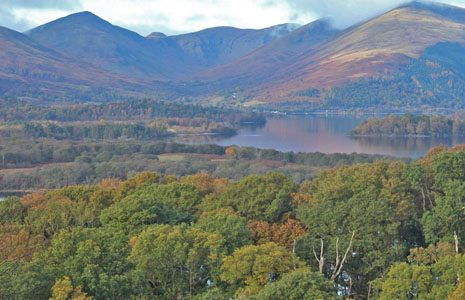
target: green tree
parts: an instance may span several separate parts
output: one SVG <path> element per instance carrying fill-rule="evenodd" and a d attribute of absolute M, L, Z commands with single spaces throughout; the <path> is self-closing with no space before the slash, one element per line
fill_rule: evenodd
<path fill-rule="evenodd" d="M 207 232 L 217 233 L 223 237 L 223 245 L 227 250 L 228 254 L 232 253 L 234 249 L 239 248 L 252 242 L 252 233 L 247 226 L 247 219 L 238 215 L 234 210 L 226 208 L 204 213 L 200 216 L 195 226 Z"/>
<path fill-rule="evenodd" d="M 304 265 L 295 255 L 288 251 L 285 247 L 279 246 L 273 243 L 267 243 L 257 246 L 253 245 L 245 246 L 234 251 L 233 254 L 224 258 L 221 268 L 221 279 L 225 282 L 237 288 L 236 296 L 250 296 L 258 293 L 260 288 L 271 282 L 278 280 L 284 274 Z"/>
<path fill-rule="evenodd" d="M 103 224 L 123 227 L 129 229 L 138 229 L 140 226 L 154 224 L 174 224 L 182 222 L 188 222 L 193 220 L 197 204 L 201 202 L 201 196 L 198 190 L 193 186 L 189 184 L 183 184 L 176 182 L 164 185 L 157 184 L 145 185 L 137 188 L 108 208 L 102 211 L 100 219 Z"/>
<path fill-rule="evenodd" d="M 270 222 L 276 222 L 282 219 L 284 215 L 292 211 L 291 202 L 292 198 L 291 195 L 295 192 L 297 188 L 294 182 L 287 176 L 277 173 L 269 173 L 265 175 L 252 175 L 245 177 L 238 182 L 227 187 L 224 192 L 220 195 L 219 204 L 223 206 L 229 206 L 233 208 L 248 219 L 263 220 Z"/>
<path fill-rule="evenodd" d="M 351 293 L 367 296 L 369 282 L 377 278 L 380 274 L 384 274 L 392 263 L 401 260 L 406 257 L 408 249 L 413 242 L 408 240 L 414 234 L 403 234 L 409 231 L 405 224 L 415 219 L 413 198 L 408 192 L 408 187 L 403 184 L 400 179 L 404 165 L 400 163 L 377 162 L 371 165 L 358 165 L 331 170 L 322 173 L 312 182 L 306 186 L 306 192 L 311 194 L 310 200 L 299 206 L 297 210 L 299 219 L 309 228 L 309 232 L 297 245 L 297 253 L 313 263 L 328 278 L 334 278 L 341 286 L 352 287 Z M 344 262 L 343 258 L 345 252 L 349 254 Z"/>
<path fill-rule="evenodd" d="M 6 224 L 4 223 L 15 224 L 23 224 L 27 212 L 27 208 L 22 204 L 19 198 L 15 197 L 8 197 L 0 202 L 0 224 Z"/>
<path fill-rule="evenodd" d="M 465 182 L 457 180 L 449 181 L 443 184 L 444 186 L 443 191 L 445 195 L 436 197 L 436 206 L 429 212 L 425 213 L 422 220 L 426 242 L 435 243 L 439 241 L 456 242 L 458 247 L 459 241 L 458 239 L 465 241 L 465 187 Z"/>
<path fill-rule="evenodd" d="M 283 275 L 282 278 L 274 282 L 268 284 L 261 289 L 257 296 L 250 298 L 258 300 L 280 300 L 282 299 L 293 300 L 337 299 L 337 289 L 334 284 L 334 283 L 324 278 L 321 274 L 313 272 L 306 268 L 302 268 Z"/>
<path fill-rule="evenodd" d="M 17 294 L 19 299 L 46 299 L 50 297 L 53 285 L 60 279 L 66 276 L 72 279 L 74 285 L 82 287 L 83 291 L 97 299 L 124 299 L 146 293 L 145 286 L 140 275 L 135 270 L 133 264 L 126 259 L 130 253 L 128 238 L 123 232 L 114 228 L 75 228 L 68 231 L 62 231 L 53 238 L 50 247 L 34 256 L 33 260 L 20 270 L 15 281 Z"/>
<path fill-rule="evenodd" d="M 217 271 L 221 258 L 221 238 L 218 234 L 207 233 L 195 228 L 184 225 L 173 226 L 167 225 L 155 225 L 148 228 L 135 238 L 130 258 L 135 264 L 138 271 L 142 273 L 147 283 L 151 288 L 153 296 L 162 299 L 173 299 L 191 296 L 205 291 L 209 285 L 215 285 Z"/>
<path fill-rule="evenodd" d="M 463 276 L 465 275 L 465 260 L 463 255 L 447 255 L 442 257 L 437 261 L 431 264 L 402 263 L 394 264 L 390 269 L 386 277 L 382 282 L 381 289 L 379 296 L 380 299 L 428 299 L 432 300 L 439 299 L 446 299 L 458 296 L 463 288 L 461 285 Z"/>

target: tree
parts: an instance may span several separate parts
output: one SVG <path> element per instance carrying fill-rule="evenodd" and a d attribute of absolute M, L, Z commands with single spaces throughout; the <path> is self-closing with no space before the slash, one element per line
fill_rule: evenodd
<path fill-rule="evenodd" d="M 234 251 L 233 254 L 224 258 L 221 268 L 221 279 L 225 282 L 238 288 L 235 296 L 250 296 L 258 293 L 260 288 L 271 282 L 278 280 L 284 274 L 304 265 L 296 256 L 283 247 L 272 243 L 265 244 L 256 246 L 254 245 L 245 246 Z"/>
<path fill-rule="evenodd" d="M 291 204 L 292 200 L 291 194 L 296 191 L 296 184 L 288 177 L 278 173 L 269 173 L 265 175 L 252 175 L 245 177 L 235 184 L 230 184 L 220 196 L 219 200 L 219 204 L 223 206 L 229 206 L 233 208 L 245 217 L 249 219 L 260 220 L 271 222 L 275 222 L 279 221 L 288 213 L 292 210 Z"/>
<path fill-rule="evenodd" d="M 286 274 L 284 274 L 282 278 L 274 282 L 265 285 L 255 297 L 251 297 L 252 299 L 261 300 L 279 300 L 283 299 L 292 300 L 303 300 L 326 299 L 337 299 L 337 290 L 334 284 L 330 281 L 326 279 L 320 274 L 313 272 L 306 268 L 302 268 Z"/>
<path fill-rule="evenodd" d="M 209 285 L 215 285 L 217 269 L 221 258 L 221 237 L 216 234 L 203 232 L 199 229 L 190 227 L 186 225 L 171 226 L 167 225 L 155 225 L 147 228 L 134 240 L 130 260 L 136 265 L 136 269 L 142 273 L 147 283 L 151 288 L 153 296 L 162 299 L 173 299 L 191 296 L 205 291 Z"/>
<path fill-rule="evenodd" d="M 311 196 L 311 200 L 297 207 L 297 216 L 309 230 L 308 234 L 298 241 L 296 248 L 298 255 L 314 262 L 317 269 L 322 269 L 327 278 L 335 278 L 342 287 L 346 287 L 347 294 L 367 295 L 369 282 L 386 272 L 390 265 L 406 256 L 410 244 L 414 244 L 409 237 L 417 238 L 404 224 L 409 224 L 410 220 L 415 220 L 415 213 L 410 210 L 412 198 L 408 193 L 409 188 L 403 184 L 398 182 L 404 165 L 400 163 L 377 162 L 370 165 L 356 165 L 322 172 L 312 183 L 307 185 L 307 191 Z M 341 264 L 343 254 L 349 249 L 345 264 Z M 337 274 L 333 271 L 338 269 L 338 257 L 342 267 Z M 315 260 L 314 248 L 317 256 L 320 261 Z"/>
<path fill-rule="evenodd" d="M 454 180 L 465 181 L 465 151 L 444 151 L 435 156 L 434 157 L 431 162 L 431 170 L 434 175 L 435 187 L 438 189 L 444 189 L 450 180 Z"/>
<path fill-rule="evenodd" d="M 228 254 L 232 253 L 236 249 L 251 243 L 252 241 L 252 233 L 247 226 L 247 220 L 239 215 L 231 209 L 225 208 L 203 213 L 199 218 L 195 226 L 207 232 L 217 233 L 223 237 L 223 244 L 226 249 Z"/>
<path fill-rule="evenodd" d="M 193 186 L 189 184 L 183 184 L 176 182 L 164 185 L 156 184 L 147 185 L 145 184 L 129 193 L 123 198 L 108 208 L 102 211 L 100 218 L 101 222 L 105 224 L 133 230 L 145 225 L 156 224 L 174 224 L 192 221 L 197 210 L 196 206 L 201 202 L 201 196 L 198 190 Z"/>
<path fill-rule="evenodd" d="M 465 212 L 464 208 L 465 202 L 465 182 L 457 180 L 453 180 L 443 184 L 444 195 L 436 198 L 436 206 L 429 212 L 425 213 L 422 219 L 426 241 L 430 243 L 435 243 L 439 241 L 454 242 L 459 246 L 459 240 L 464 241 L 465 239 Z"/>
<path fill-rule="evenodd" d="M 15 224 L 23 224 L 27 212 L 27 208 L 22 204 L 19 198 L 15 197 L 8 197 L 0 202 L 0 224 L 6 224 L 4 223 Z"/>
<path fill-rule="evenodd" d="M 26 264 L 19 270 L 14 281 L 17 285 L 17 294 L 20 299 L 48 299 L 51 295 L 53 286 L 59 280 L 66 276 L 70 278 L 76 287 L 82 287 L 82 291 L 98 299 L 127 299 L 131 297 L 145 294 L 147 290 L 142 280 L 142 276 L 136 272 L 133 265 L 127 258 L 130 252 L 127 234 L 115 228 L 75 228 L 62 231 L 53 237 L 50 247 L 34 256 L 31 262 Z"/>
<path fill-rule="evenodd" d="M 226 155 L 235 159 L 239 158 L 238 157 L 238 151 L 237 147 L 231 146 L 232 147 L 228 147 L 225 151 Z"/>
<path fill-rule="evenodd" d="M 254 235 L 254 240 L 256 244 L 261 244 L 269 242 L 274 242 L 279 245 L 287 247 L 289 249 L 293 249 L 298 238 L 302 237 L 305 233 L 305 229 L 297 220 L 293 219 L 289 219 L 284 223 L 278 223 L 270 224 L 265 221 L 253 221 L 249 222 L 248 226 L 252 231 Z"/>
<path fill-rule="evenodd" d="M 203 171 L 200 172 L 193 175 L 182 177 L 180 180 L 181 183 L 186 183 L 190 184 L 194 186 L 204 195 L 205 195 L 214 191 L 214 183 L 215 179 L 207 172 L 203 170 Z"/>
<path fill-rule="evenodd" d="M 10 262 L 24 261 L 28 261 L 32 258 L 33 254 L 45 248 L 46 242 L 43 236 L 31 234 L 28 230 L 20 226 L 14 225 L 0 225 L 0 265 Z"/>
<path fill-rule="evenodd" d="M 401 263 L 394 264 L 390 269 L 385 279 L 382 280 L 381 291 L 379 295 L 379 299 L 447 299 L 453 299 L 458 296 L 463 292 L 463 287 L 461 278 L 465 275 L 465 261 L 463 255 L 445 255 L 435 262 L 431 264 Z"/>
<path fill-rule="evenodd" d="M 52 296 L 50 300 L 91 300 L 94 298 L 89 296 L 81 290 L 81 287 L 73 287 L 72 280 L 66 276 L 56 282 L 52 288 Z"/>

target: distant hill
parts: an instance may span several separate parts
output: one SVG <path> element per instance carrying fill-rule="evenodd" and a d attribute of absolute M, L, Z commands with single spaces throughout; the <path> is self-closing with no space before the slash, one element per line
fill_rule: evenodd
<path fill-rule="evenodd" d="M 260 30 L 247 30 L 228 27 L 211 28 L 198 32 L 169 37 L 160 33 L 153 33 L 146 38 L 136 33 L 114 25 L 89 12 L 80 12 L 54 21 L 30 30 L 26 34 L 43 45 L 74 56 L 78 59 L 112 72 L 116 72 L 131 77 L 149 78 L 155 80 L 174 80 L 200 70 L 206 67 L 216 66 L 233 60 L 256 49 L 273 40 L 287 34 L 290 30 L 295 29 L 295 25 L 286 24 Z"/>
<path fill-rule="evenodd" d="M 380 16 L 337 33 L 328 30 L 327 24 L 323 35 L 316 44 L 309 35 L 304 45 L 285 59 L 285 63 L 281 64 L 266 60 L 274 55 L 293 48 L 293 44 L 285 40 L 298 32 L 293 32 L 287 37 L 268 46 L 257 51 L 248 59 L 235 62 L 227 67 L 212 72 L 224 78 L 232 77 L 238 82 L 249 80 L 251 75 L 262 74 L 259 80 L 251 90 L 253 95 L 263 101 L 282 101 L 303 100 L 298 96 L 315 89 L 322 91 L 316 100 L 321 101 L 326 91 L 334 87 L 342 86 L 347 83 L 380 76 L 388 78 L 410 63 L 412 59 L 418 59 L 426 49 L 442 42 L 453 42 L 461 44 L 465 42 L 465 24 L 464 20 L 465 10 L 458 8 L 437 4 L 424 4 L 415 2 L 401 7 Z M 268 71 L 273 63 L 273 72 Z"/>
<path fill-rule="evenodd" d="M 44 47 L 20 33 L 0 26 L 0 91 L 3 96 L 15 96 L 34 97 L 39 93 L 47 95 L 50 97 L 63 97 L 64 94 L 69 93 L 76 95 L 91 89 L 102 89 L 111 85 L 118 84 L 130 86 L 131 82 L 125 81 L 118 77 L 81 62 L 54 50 Z"/>
<path fill-rule="evenodd" d="M 0 53 L 0 87 L 4 95 L 16 95 L 28 97 L 68 94 L 96 91 L 89 94 L 88 100 L 101 101 L 108 95 L 106 90 L 112 90 L 112 98 L 120 92 L 137 97 L 144 96 L 192 100 L 210 98 L 245 102 L 249 104 L 289 103 L 293 105 L 307 105 L 342 108 L 351 107 L 391 107 L 402 108 L 427 106 L 442 107 L 465 107 L 465 9 L 436 3 L 412 2 L 344 30 L 335 29 L 328 20 L 322 19 L 303 26 L 292 24 L 282 24 L 259 30 L 228 27 L 217 27 L 186 34 L 171 36 L 156 32 L 144 37 L 136 33 L 114 25 L 89 12 L 76 13 L 30 30 L 23 34 L 3 28 L 0 34 L 0 44 L 5 50 Z"/>
<path fill-rule="evenodd" d="M 89 12 L 82 12 L 65 17 L 30 30 L 26 34 L 43 45 L 73 56 L 78 59 L 111 72 L 115 72 L 132 77 L 148 77 L 160 80 L 166 79 L 175 72 L 173 64 L 178 62 L 174 48 L 168 46 L 169 51 L 165 51 L 161 45 L 157 47 L 143 36 L 123 28 L 113 25 Z"/>
<path fill-rule="evenodd" d="M 282 24 L 259 30 L 249 29 L 240 29 L 232 27 L 218 27 L 206 29 L 198 32 L 169 37 L 166 39 L 174 41 L 182 48 L 186 56 L 192 61 L 197 62 L 200 66 L 207 67 L 212 67 L 222 65 L 236 60 L 246 55 L 259 48 L 269 44 L 274 41 L 286 36 L 300 26 L 296 24 Z"/>

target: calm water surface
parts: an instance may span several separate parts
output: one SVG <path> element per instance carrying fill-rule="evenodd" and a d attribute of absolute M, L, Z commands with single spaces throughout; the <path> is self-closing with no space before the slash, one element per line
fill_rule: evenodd
<path fill-rule="evenodd" d="M 450 146 L 465 143 L 465 138 L 416 138 L 374 137 L 370 138 L 364 137 L 353 138 L 348 136 L 349 132 L 368 117 L 340 116 L 309 115 L 307 116 L 290 116 L 274 118 L 268 118 L 267 124 L 260 128 L 242 128 L 236 136 L 230 137 L 206 136 L 191 136 L 177 137 L 175 141 L 189 143 L 214 143 L 225 146 L 232 145 L 272 149 L 283 151 L 306 152 L 339 153 L 361 153 L 390 155 L 400 157 L 411 157 L 415 158 L 421 156 L 433 147 L 440 145 Z"/>

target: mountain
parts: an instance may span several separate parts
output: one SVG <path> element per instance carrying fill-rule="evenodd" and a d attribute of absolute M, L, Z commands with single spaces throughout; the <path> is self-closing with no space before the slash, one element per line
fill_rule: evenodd
<path fill-rule="evenodd" d="M 354 81 L 366 78 L 381 76 L 390 76 L 413 59 L 418 59 L 426 49 L 441 42 L 465 43 L 465 10 L 455 7 L 437 4 L 426 4 L 413 2 L 340 32 L 334 30 L 325 22 L 319 21 L 299 29 L 309 34 L 303 36 L 302 45 L 296 48 L 292 38 L 298 35 L 298 30 L 279 40 L 231 64 L 209 72 L 207 78 L 218 78 L 233 86 L 243 87 L 243 82 L 251 82 L 252 78 L 258 78 L 243 93 L 263 101 L 283 101 L 321 99 L 320 95 L 325 95 L 324 91 Z M 314 94 L 318 97 L 299 97 L 306 94 Z M 319 89 L 322 93 L 312 92 Z"/>
<path fill-rule="evenodd" d="M 399 107 L 428 105 L 433 106 L 465 105 L 465 67 L 463 63 L 465 56 L 465 9 L 436 3 L 411 2 L 364 22 L 342 30 L 334 28 L 329 20 L 321 19 L 303 26 L 292 24 L 282 24 L 259 30 L 228 27 L 215 27 L 196 32 L 172 36 L 157 32 L 144 37 L 132 31 L 113 25 L 89 12 L 73 14 L 35 28 L 23 34 L 2 28 L 0 38 L 0 87 L 5 94 L 11 86 L 15 94 L 30 95 L 95 90 L 99 98 L 103 98 L 101 90 L 119 88 L 112 97 L 121 92 L 135 96 L 153 96 L 180 99 L 214 98 L 229 101 L 228 95 L 247 103 L 281 103 L 321 105 L 335 107 L 395 106 Z M 34 92 L 28 91 L 33 86 Z"/>
<path fill-rule="evenodd" d="M 69 55 L 103 69 L 130 77 L 149 78 L 153 80 L 175 80 L 197 72 L 205 68 L 222 64 L 233 60 L 287 33 L 296 26 L 291 24 L 286 24 L 260 30 L 249 30 L 226 27 L 211 28 L 198 32 L 169 37 L 161 33 L 153 33 L 146 37 L 112 24 L 89 12 L 82 12 L 67 16 L 43 25 L 26 32 L 31 38 L 48 47 Z"/>
<path fill-rule="evenodd" d="M 186 62 L 182 61 L 182 56 L 175 44 L 165 41 L 156 43 L 134 32 L 114 25 L 89 12 L 80 12 L 51 22 L 30 30 L 26 34 L 39 43 L 63 53 L 71 55 L 77 59 L 91 64 L 96 67 L 130 77 L 147 78 L 154 80 L 166 80 L 174 77 L 185 69 Z"/>
<path fill-rule="evenodd" d="M 167 37 L 167 35 L 161 32 L 154 32 L 150 33 L 147 37 L 146 35 L 146 39 L 152 40 L 156 40 L 158 39 Z"/>
<path fill-rule="evenodd" d="M 204 68 L 208 68 L 225 64 L 232 62 L 253 51 L 285 36 L 299 27 L 297 24 L 282 24 L 259 30 L 249 29 L 240 29 L 232 27 L 216 27 L 207 29 L 197 32 L 168 37 L 167 39 L 176 42 L 185 54 L 188 60 L 197 62 L 198 65 Z"/>
<path fill-rule="evenodd" d="M 11 95 L 9 96 L 21 95 L 31 97 L 38 93 L 42 93 L 59 97 L 66 91 L 75 92 L 79 89 L 96 87 L 100 88 L 108 86 L 112 83 L 117 84 L 122 82 L 118 77 L 108 74 L 49 48 L 42 46 L 21 33 L 2 27 L 0 27 L 0 77 L 0 91 L 4 96 Z"/>
<path fill-rule="evenodd" d="M 335 29 L 328 20 L 318 20 L 301 27 L 282 37 L 252 52 L 229 64 L 202 73 L 201 76 L 208 80 L 214 80 L 219 77 L 222 81 L 222 84 L 230 87 L 241 88 L 253 87 L 257 85 L 266 83 L 275 84 L 276 77 L 274 77 L 276 70 L 285 69 L 300 59 L 300 57 L 307 56 L 316 51 L 321 44 L 334 38 L 340 31 Z"/>

